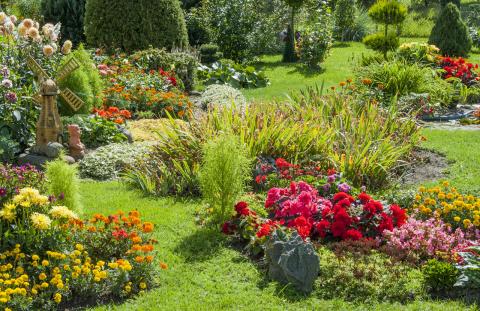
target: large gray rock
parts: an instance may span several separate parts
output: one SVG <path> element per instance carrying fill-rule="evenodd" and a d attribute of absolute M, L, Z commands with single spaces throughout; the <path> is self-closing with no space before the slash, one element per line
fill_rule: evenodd
<path fill-rule="evenodd" d="M 283 232 L 275 231 L 267 243 L 265 252 L 268 264 L 268 273 L 270 278 L 285 284 L 290 283 L 296 287 L 300 291 L 307 293 L 311 292 L 313 288 L 313 284 L 319 273 L 319 259 L 312 244 L 303 240 L 295 230 L 289 238 Z"/>

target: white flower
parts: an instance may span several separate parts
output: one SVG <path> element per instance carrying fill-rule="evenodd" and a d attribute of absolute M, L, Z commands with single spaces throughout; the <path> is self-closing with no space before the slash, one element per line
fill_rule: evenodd
<path fill-rule="evenodd" d="M 12 81 L 9 79 L 4 79 L 1 84 L 2 84 L 3 87 L 7 88 L 11 88 L 13 85 Z"/>

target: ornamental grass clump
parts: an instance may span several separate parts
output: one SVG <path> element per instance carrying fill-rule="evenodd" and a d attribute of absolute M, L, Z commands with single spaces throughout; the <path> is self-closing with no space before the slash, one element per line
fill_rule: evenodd
<path fill-rule="evenodd" d="M 64 205 L 76 212 L 81 213 L 82 207 L 79 190 L 78 168 L 74 165 L 70 165 L 60 158 L 47 164 L 45 172 L 48 185 L 48 192 L 56 198 L 61 205 Z"/>
<path fill-rule="evenodd" d="M 214 223 L 220 224 L 230 217 L 233 212 L 231 208 L 240 195 L 244 192 L 251 173 L 251 162 L 247 155 L 246 148 L 240 142 L 237 137 L 231 134 L 225 133 L 214 139 L 206 142 L 204 146 L 204 155 L 202 165 L 199 172 L 199 177 L 200 185 L 203 197 L 210 205 L 213 209 Z"/>

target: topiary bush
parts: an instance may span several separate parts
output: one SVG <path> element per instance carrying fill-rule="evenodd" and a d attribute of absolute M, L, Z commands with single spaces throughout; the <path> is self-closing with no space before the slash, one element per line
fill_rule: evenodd
<path fill-rule="evenodd" d="M 379 33 L 371 36 L 367 36 L 364 40 L 364 43 L 369 47 L 377 51 L 382 52 L 385 59 L 387 56 L 387 51 L 398 48 L 399 42 L 396 32 L 388 32 L 389 26 L 400 25 L 405 19 L 407 15 L 407 7 L 395 0 L 380 0 L 368 10 L 368 14 L 373 21 L 384 26 L 384 30 L 383 34 Z"/>
<path fill-rule="evenodd" d="M 59 107 L 62 115 L 70 116 L 78 113 L 85 114 L 90 113 L 93 107 L 100 106 L 102 103 L 102 92 L 104 84 L 98 71 L 88 51 L 84 49 L 83 45 L 80 45 L 79 48 L 72 53 L 63 60 L 64 63 L 73 57 L 80 63 L 80 67 L 59 82 L 60 89 L 68 88 L 78 95 L 84 102 L 84 105 L 77 111 L 73 111 L 70 106 L 60 97 L 59 100 Z"/>
<path fill-rule="evenodd" d="M 42 0 L 41 13 L 43 15 L 45 22 L 53 23 L 55 24 L 59 22 L 61 23 L 61 38 L 64 40 L 71 40 L 75 46 L 85 41 L 84 26 L 85 4 L 86 0 Z"/>
<path fill-rule="evenodd" d="M 211 64 L 218 61 L 222 58 L 223 58 L 223 53 L 220 52 L 218 46 L 214 44 L 203 44 L 200 48 L 200 60 L 202 64 Z"/>
<path fill-rule="evenodd" d="M 355 24 L 355 9 L 356 9 L 354 0 L 338 0 L 335 7 L 334 18 L 335 24 L 333 34 L 335 39 L 342 41 L 350 41 L 352 38 L 352 30 Z"/>
<path fill-rule="evenodd" d="M 85 21 L 85 32 L 87 41 L 90 45 L 104 47 L 110 49 L 119 48 L 128 52 L 145 49 L 151 46 L 157 48 L 164 48 L 171 49 L 175 47 L 183 48 L 188 46 L 188 35 L 183 11 L 178 0 L 158 0 L 154 1 L 146 0 L 131 1 L 127 0 L 90 0 L 86 2 Z"/>
<path fill-rule="evenodd" d="M 435 259 L 430 259 L 422 268 L 424 287 L 431 292 L 438 293 L 451 291 L 456 283 L 460 273 L 451 263 L 439 261 Z"/>
<path fill-rule="evenodd" d="M 443 55 L 456 56 L 465 56 L 470 52 L 472 45 L 472 40 L 470 36 L 466 25 L 461 18 L 458 7 L 452 3 L 448 3 L 441 11 L 429 37 L 429 43 L 437 46 Z"/>

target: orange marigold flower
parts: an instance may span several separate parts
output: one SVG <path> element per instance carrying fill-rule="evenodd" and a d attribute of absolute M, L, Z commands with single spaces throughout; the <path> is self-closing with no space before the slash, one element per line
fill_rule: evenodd
<path fill-rule="evenodd" d="M 140 256 L 136 256 L 135 259 L 136 262 L 138 263 L 142 263 L 144 261 L 144 257 Z"/>
<path fill-rule="evenodd" d="M 138 251 L 142 249 L 142 246 L 138 244 L 134 244 L 132 247 L 133 252 L 134 251 Z"/>
<path fill-rule="evenodd" d="M 145 222 L 143 225 L 143 232 L 147 233 L 152 232 L 154 227 L 153 223 L 149 222 Z"/>
<path fill-rule="evenodd" d="M 153 251 L 154 247 L 153 249 L 153 245 L 149 244 L 144 245 L 142 246 L 142 250 L 145 254 L 146 253 Z"/>
<path fill-rule="evenodd" d="M 137 244 L 142 242 L 142 241 L 141 237 L 135 236 L 137 237 L 133 237 L 132 240 L 134 243 L 138 243 Z"/>
<path fill-rule="evenodd" d="M 140 217 L 140 213 L 136 210 L 132 211 L 130 211 L 129 214 L 129 216 L 134 217 Z"/>
<path fill-rule="evenodd" d="M 166 263 L 162 262 L 160 262 L 160 266 L 162 270 L 164 270 L 168 269 L 168 265 Z"/>
<path fill-rule="evenodd" d="M 145 260 L 150 263 L 152 262 L 154 257 L 150 255 L 149 255 L 145 257 Z"/>

